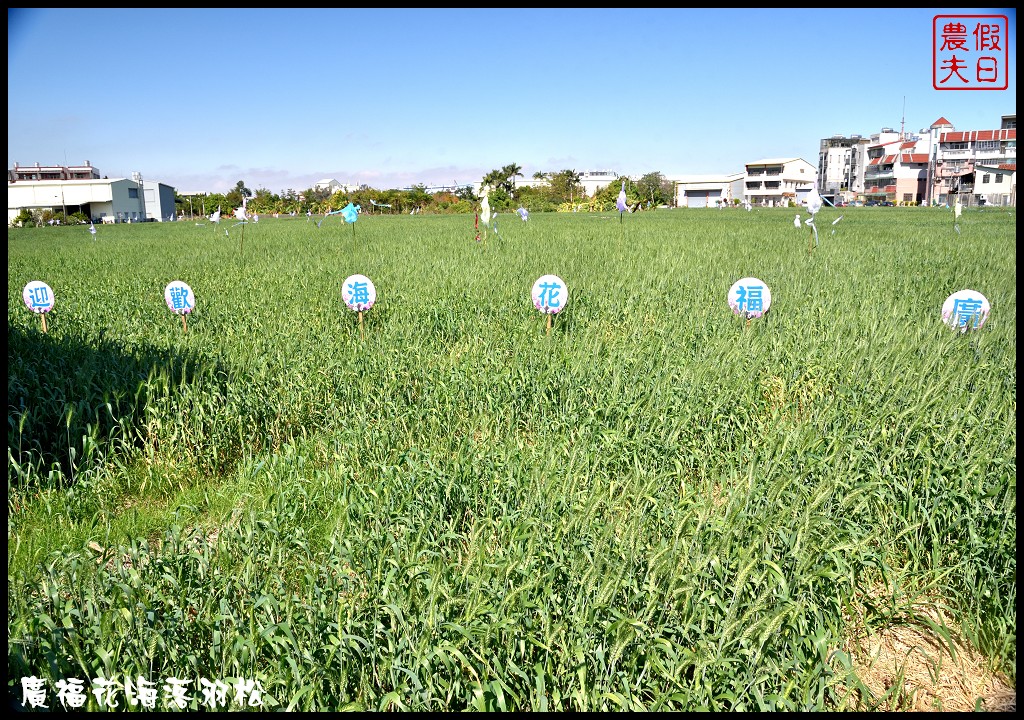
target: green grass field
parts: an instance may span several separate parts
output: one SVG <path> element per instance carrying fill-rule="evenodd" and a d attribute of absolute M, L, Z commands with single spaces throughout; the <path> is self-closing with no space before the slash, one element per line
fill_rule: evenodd
<path fill-rule="evenodd" d="M 85 709 L 100 709 L 93 679 L 147 678 L 159 688 L 170 677 L 188 680 L 192 707 L 203 706 L 202 681 L 259 681 L 265 708 L 401 710 L 838 710 L 900 707 L 902 687 L 872 693 L 855 673 L 852 638 L 900 625 L 926 629 L 952 649 L 971 647 L 1014 684 L 1016 655 L 1016 210 L 966 211 L 955 233 L 950 211 L 920 208 L 825 208 L 819 215 L 820 244 L 808 254 L 809 230 L 793 228 L 793 210 L 673 210 L 634 214 L 499 215 L 499 236 L 473 243 L 473 216 L 371 216 L 346 227 L 333 217 L 318 229 L 303 217 L 234 227 L 172 223 L 97 227 L 95 242 L 85 226 L 8 230 L 8 703 L 21 708 L 24 676 L 43 678 L 52 709 L 59 679 L 84 679 Z M 966 287 L 986 294 L 993 312 L 981 330 L 962 335 L 941 324 L 940 309 L 947 296 Z M 730 312 L 729 286 L 749 275 L 772 288 L 771 312 L 749 324 Z M 529 298 L 533 281 L 549 272 L 566 280 L 571 298 L 549 333 Z M 357 272 L 374 281 L 378 300 L 360 327 L 341 299 L 341 281 Z M 47 281 L 57 298 L 45 332 L 20 295 L 30 280 Z M 174 279 L 190 284 L 198 302 L 185 328 L 164 303 L 163 288 Z M 926 607 L 944 608 L 956 624 L 934 624 Z"/>

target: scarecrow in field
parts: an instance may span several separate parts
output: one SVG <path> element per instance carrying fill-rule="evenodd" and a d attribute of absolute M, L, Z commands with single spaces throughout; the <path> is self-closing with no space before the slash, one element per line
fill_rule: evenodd
<path fill-rule="evenodd" d="M 483 242 L 486 243 L 486 233 L 492 217 L 488 196 L 491 189 L 490 185 L 483 185 L 481 189 L 481 210 L 479 215 L 479 219 L 483 220 Z M 478 225 L 477 230 L 476 240 L 480 242 L 481 236 Z"/>

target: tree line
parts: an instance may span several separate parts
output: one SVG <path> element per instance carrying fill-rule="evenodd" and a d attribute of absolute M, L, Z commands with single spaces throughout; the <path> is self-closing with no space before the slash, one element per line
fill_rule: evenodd
<path fill-rule="evenodd" d="M 174 196 L 178 216 L 210 216 L 219 206 L 224 213 L 242 205 L 245 198 L 248 213 L 264 215 L 321 215 L 352 203 L 360 206 L 363 213 L 406 214 L 414 213 L 451 214 L 474 213 L 479 207 L 480 199 L 470 187 L 432 193 L 422 183 L 407 189 L 383 190 L 364 188 L 348 193 L 312 188 L 301 191 L 286 189 L 277 194 L 265 189 L 250 190 L 241 179 L 233 189 L 223 194 L 214 193 L 203 196 Z M 518 185 L 515 178 L 524 177 L 518 164 L 512 163 L 486 173 L 480 183 L 491 186 L 487 201 L 496 212 L 511 212 L 521 207 L 531 212 L 606 211 L 614 209 L 618 195 L 624 182 L 628 205 L 632 207 L 648 208 L 672 204 L 674 192 L 672 183 L 660 172 L 651 172 L 634 181 L 622 175 L 589 197 L 583 191 L 582 174 L 573 169 L 534 173 L 533 180 L 546 180 L 545 184 Z"/>

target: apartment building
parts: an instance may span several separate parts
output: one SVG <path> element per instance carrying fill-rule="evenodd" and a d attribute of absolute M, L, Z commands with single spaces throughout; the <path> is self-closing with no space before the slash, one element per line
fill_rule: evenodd
<path fill-rule="evenodd" d="M 899 204 L 946 204 L 957 195 L 964 205 L 982 204 L 1003 205 L 1015 204 L 1015 115 L 1002 116 L 1001 129 L 960 132 L 943 116 L 918 133 L 905 133 L 886 128 L 866 140 L 854 134 L 848 138 L 838 135 L 821 140 L 819 154 L 819 191 L 824 197 L 895 202 Z"/>
<path fill-rule="evenodd" d="M 949 204 L 952 198 L 959 196 L 961 203 L 967 205 L 1015 205 L 1016 139 L 1015 114 L 1001 117 L 1001 128 L 992 130 L 960 131 L 951 128 L 939 136 L 934 166 L 934 181 L 931 199 L 940 204 Z"/>
<path fill-rule="evenodd" d="M 866 155 L 866 147 L 871 143 L 871 139 L 858 134 L 847 136 L 838 134 L 820 141 L 818 168 L 818 188 L 820 195 L 832 202 L 852 200 L 864 192 L 864 163 Z"/>

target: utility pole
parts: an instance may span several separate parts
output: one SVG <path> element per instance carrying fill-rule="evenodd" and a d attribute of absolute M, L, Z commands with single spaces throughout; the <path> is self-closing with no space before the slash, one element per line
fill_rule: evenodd
<path fill-rule="evenodd" d="M 905 95 L 903 101 L 903 111 L 901 119 L 900 141 L 903 141 L 905 138 L 904 128 L 905 124 Z"/>
<path fill-rule="evenodd" d="M 132 178 L 138 185 L 138 197 L 140 208 L 140 220 L 145 220 L 146 216 L 145 209 L 145 203 L 142 174 L 136 171 L 132 173 Z"/>

